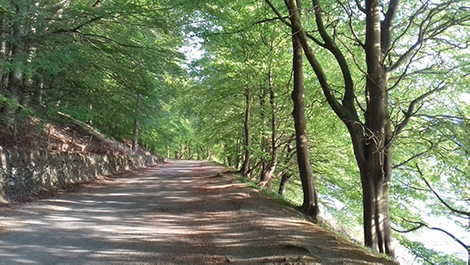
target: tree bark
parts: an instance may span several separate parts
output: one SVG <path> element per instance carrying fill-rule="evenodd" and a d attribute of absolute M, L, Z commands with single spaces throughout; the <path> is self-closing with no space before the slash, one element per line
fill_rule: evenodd
<path fill-rule="evenodd" d="M 210 160 L 211 158 L 211 151 L 210 147 L 207 147 L 206 160 Z"/>
<path fill-rule="evenodd" d="M 27 45 L 24 27 L 22 19 L 18 19 L 18 21 L 15 21 L 12 27 L 12 33 L 13 39 L 10 45 L 10 60 L 22 60 L 26 52 L 26 47 Z M 22 87 L 24 78 L 22 69 L 17 65 L 12 71 L 7 73 L 6 81 L 6 98 L 16 101 L 20 101 L 19 95 L 22 91 Z M 10 107 L 8 102 L 4 104 L 0 110 L 0 116 L 5 119 L 6 117 L 5 123 L 9 124 L 10 122 L 7 117 L 14 113 L 16 111 Z M 25 12 L 21 6 L 17 5 L 16 10 L 18 17 L 22 17 L 24 12 Z"/>
<path fill-rule="evenodd" d="M 296 137 L 297 160 L 299 168 L 299 172 L 303 190 L 303 203 L 301 208 L 303 212 L 315 218 L 316 218 L 319 212 L 318 201 L 312 172 L 308 154 L 307 133 L 306 129 L 304 85 L 303 76 L 303 52 L 301 44 L 297 35 L 297 32 L 293 27 L 292 32 L 293 54 L 294 86 L 292 94 L 292 99 L 294 104 L 294 108 L 292 114 L 294 118 Z M 299 8 L 289 9 L 290 16 L 300 16 L 300 5 Z M 300 3 L 297 0 L 297 5 Z"/>
<path fill-rule="evenodd" d="M 391 149 L 393 142 L 393 137 L 388 109 L 388 96 L 387 92 L 388 76 L 383 58 L 383 49 L 391 46 L 386 43 L 381 43 L 385 38 L 381 36 L 380 5 L 379 0 L 366 0 L 366 41 L 365 45 L 367 68 L 366 95 L 367 106 L 365 116 L 366 123 L 362 125 L 358 117 L 354 104 L 355 95 L 354 86 L 347 63 L 341 51 L 327 32 L 322 19 L 322 12 L 318 0 L 313 0 L 317 27 L 324 42 L 322 46 L 331 52 L 338 62 L 344 78 L 345 91 L 342 104 L 337 100 L 330 86 L 324 71 L 316 57 L 301 23 L 300 13 L 291 11 L 299 8 L 295 0 L 284 0 L 290 12 L 290 19 L 292 28 L 300 42 L 307 58 L 318 79 L 328 103 L 337 115 L 346 125 L 350 133 L 353 145 L 354 152 L 360 171 L 363 193 L 364 237 L 366 246 L 394 257 L 394 253 L 391 243 L 392 239 L 388 204 L 391 178 Z M 391 29 L 393 15 L 398 1 L 394 0 L 390 3 L 392 10 L 386 14 L 387 30 Z"/>
<path fill-rule="evenodd" d="M 7 43 L 6 39 L 8 30 L 7 23 L 4 12 L 0 12 L 0 60 L 4 62 L 6 61 L 7 49 Z M 5 78 L 5 69 L 4 67 L 0 67 L 0 95 L 4 95 L 5 91 L 4 90 L 5 85 L 6 87 Z M 0 106 L 1 108 L 1 103 Z"/>
<path fill-rule="evenodd" d="M 286 170 L 283 174 L 282 174 L 280 183 L 278 192 L 283 198 L 285 195 L 285 194 L 288 182 L 290 181 L 293 175 L 291 174 Z"/>
<path fill-rule="evenodd" d="M 392 134 L 391 123 L 389 113 L 387 85 L 388 87 L 388 76 L 385 68 L 382 62 L 384 54 L 381 47 L 388 45 L 382 43 L 381 24 L 381 8 L 379 0 L 368 0 L 366 3 L 366 39 L 365 43 L 367 70 L 366 91 L 367 106 L 365 127 L 366 126 L 365 138 L 363 142 L 367 159 L 367 165 L 361 167 L 361 175 L 363 191 L 364 215 L 364 228 L 365 244 L 380 252 L 393 256 L 392 239 L 389 210 L 389 192 L 391 180 L 391 173 L 392 167 L 391 158 Z"/>
<path fill-rule="evenodd" d="M 272 70 L 271 68 L 268 74 L 269 86 L 270 101 L 271 109 L 271 159 L 268 164 L 269 165 L 267 169 L 262 176 L 259 185 L 262 187 L 267 187 L 271 181 L 275 170 L 277 165 L 278 151 L 277 140 L 276 129 L 277 125 L 276 116 L 276 111 L 275 96 L 273 76 Z"/>
<path fill-rule="evenodd" d="M 139 133 L 139 125 L 140 107 L 140 103 L 142 95 L 140 94 L 137 96 L 136 111 L 134 123 L 134 138 L 132 146 L 132 149 L 133 153 L 137 153 L 138 149 Z"/>
<path fill-rule="evenodd" d="M 251 92 L 249 87 L 247 87 L 245 91 L 246 104 L 245 109 L 244 134 L 245 132 L 245 151 L 244 160 L 241 171 L 244 177 L 248 177 L 250 164 L 251 154 L 250 147 L 251 149 L 251 137 L 250 126 L 251 104 Z"/>
<path fill-rule="evenodd" d="M 281 179 L 279 187 L 279 191 L 278 191 L 281 196 L 285 196 L 285 191 L 288 183 L 291 179 L 293 175 L 290 172 L 289 166 L 281 172 Z M 290 137 L 288 142 L 286 146 L 287 152 L 285 159 L 287 165 L 289 165 L 293 155 L 293 151 L 295 150 L 292 145 L 292 143 L 295 138 L 295 134 Z"/>
<path fill-rule="evenodd" d="M 237 153 L 235 159 L 236 157 L 236 162 L 235 162 L 237 171 L 238 170 L 240 170 L 242 166 L 242 141 L 241 139 L 237 139 Z"/>

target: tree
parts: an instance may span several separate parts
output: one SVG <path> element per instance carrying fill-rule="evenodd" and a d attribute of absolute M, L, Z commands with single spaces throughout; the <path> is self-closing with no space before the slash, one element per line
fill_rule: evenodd
<path fill-rule="evenodd" d="M 282 21 L 291 27 L 299 40 L 329 104 L 338 117 L 344 122 L 350 134 L 357 163 L 359 168 L 363 193 L 364 245 L 393 256 L 389 203 L 390 199 L 389 193 L 392 180 L 392 147 L 412 118 L 426 109 L 418 106 L 424 101 L 447 87 L 451 79 L 445 79 L 440 82 L 423 84 L 422 92 L 397 97 L 390 98 L 390 94 L 398 90 L 407 89 L 404 81 L 426 70 L 426 66 L 430 68 L 437 67 L 434 63 L 424 63 L 428 52 L 440 58 L 449 48 L 460 47 L 456 42 L 448 42 L 440 47 L 429 45 L 439 39 L 448 30 L 459 31 L 469 19 L 468 13 L 461 7 L 461 1 L 451 1 L 444 3 L 435 3 L 427 2 L 420 4 L 404 4 L 400 7 L 399 1 L 382 2 L 377 0 L 366 0 L 364 8 L 357 0 L 355 6 L 339 1 L 335 4 L 328 4 L 328 8 L 332 9 L 331 13 L 322 8 L 327 4 L 316 0 L 312 1 L 313 6 L 315 31 L 309 31 L 304 27 L 305 21 L 300 16 L 301 11 L 295 0 L 286 0 L 285 4 L 290 14 L 289 21 L 267 0 L 268 4 Z M 332 80 L 325 71 L 324 63 L 317 59 L 319 49 L 324 49 L 331 53 L 343 75 L 341 94 L 332 88 Z M 352 61 L 364 75 L 364 98 L 360 99 L 350 66 Z M 446 68 L 438 74 L 459 72 L 449 64 L 445 64 Z M 333 11 L 336 18 L 344 17 L 347 19 L 331 19 Z M 408 102 L 407 108 L 396 102 Z M 459 36 L 461 41 L 465 39 L 465 33 Z M 359 59 L 363 54 L 365 59 L 364 63 Z M 363 50 L 357 50 L 354 45 L 359 46 Z M 360 22 L 365 15 L 365 24 Z M 414 40 L 411 34 L 418 34 Z"/>
<path fill-rule="evenodd" d="M 2 113 L 1 117 L 2 123 L 10 126 L 17 115 L 18 110 L 33 110 L 46 119 L 52 118 L 58 111 L 64 112 L 84 121 L 91 123 L 103 132 L 120 139 L 134 139 L 135 95 L 142 94 L 140 117 L 147 117 L 140 120 L 140 137 L 143 146 L 156 145 L 148 140 L 155 141 L 154 132 L 151 127 L 161 118 L 157 115 L 148 115 L 157 113 L 161 114 L 161 103 L 171 96 L 167 91 L 183 73 L 178 63 L 183 58 L 177 50 L 182 44 L 178 29 L 185 20 L 178 14 L 181 10 L 179 0 L 171 3 L 140 1 L 121 2 L 103 1 L 15 1 L 3 1 L 1 5 L 2 27 L 1 32 L 3 48 L 1 66 L 2 71 L 1 108 Z"/>
<path fill-rule="evenodd" d="M 319 211 L 318 201 L 308 154 L 307 137 L 305 111 L 305 105 L 303 63 L 302 57 L 303 57 L 302 47 L 299 38 L 296 33 L 296 29 L 292 27 L 293 58 L 294 88 L 292 94 L 292 98 L 294 105 L 294 109 L 292 113 L 295 123 L 296 140 L 297 160 L 299 168 L 299 172 L 302 183 L 304 197 L 303 195 L 304 201 L 302 205 L 302 210 L 309 215 L 316 218 Z M 297 9 L 289 9 L 289 17 L 300 16 L 300 14 Z M 295 5 L 299 4 L 298 0 Z"/>

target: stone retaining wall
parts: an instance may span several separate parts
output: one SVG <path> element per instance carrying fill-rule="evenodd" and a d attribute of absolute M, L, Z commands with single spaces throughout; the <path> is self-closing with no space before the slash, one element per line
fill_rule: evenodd
<path fill-rule="evenodd" d="M 71 184 L 88 182 L 96 179 L 100 176 L 115 174 L 123 172 L 126 170 L 141 167 L 154 165 L 155 163 L 160 162 L 159 158 L 152 156 L 138 156 L 134 155 L 130 156 L 104 155 L 86 154 L 52 153 L 43 151 L 35 152 L 29 152 L 14 150 L 6 150 L 0 147 L 0 204 L 5 204 L 11 201 L 20 199 L 29 195 L 64 188 Z"/>

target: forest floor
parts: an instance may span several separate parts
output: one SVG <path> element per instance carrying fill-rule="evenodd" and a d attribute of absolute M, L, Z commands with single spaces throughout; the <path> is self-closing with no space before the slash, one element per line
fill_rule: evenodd
<path fill-rule="evenodd" d="M 110 176 L 98 182 L 85 185 L 75 191 L 60 194 L 25 204 L 17 204 L 0 210 L 0 264 L 223 264 L 227 263 L 238 264 L 393 264 L 334 234 L 308 221 L 297 211 L 243 184 L 223 166 L 207 161 L 168 161 L 164 164 L 129 172 L 116 176 Z"/>
<path fill-rule="evenodd" d="M 130 140 L 119 142 L 107 138 L 91 126 L 85 123 L 76 120 L 65 114 L 60 114 L 59 117 L 52 121 L 47 121 L 34 117 L 26 117 L 13 127 L 0 126 L 0 146 L 6 149 L 17 149 L 29 151 L 38 151 L 42 150 L 52 152 L 86 153 L 105 154 L 129 154 L 132 142 Z M 148 152 L 140 148 L 138 154 L 147 154 Z"/>

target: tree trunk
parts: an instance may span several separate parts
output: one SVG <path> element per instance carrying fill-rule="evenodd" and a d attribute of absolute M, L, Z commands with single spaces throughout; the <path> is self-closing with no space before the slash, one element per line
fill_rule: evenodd
<path fill-rule="evenodd" d="M 242 167 L 242 141 L 239 139 L 237 139 L 237 147 L 236 166 L 237 170 L 240 170 Z"/>
<path fill-rule="evenodd" d="M 211 151 L 210 147 L 207 147 L 206 160 L 210 160 L 211 158 Z"/>
<path fill-rule="evenodd" d="M 394 251 L 391 244 L 392 238 L 389 210 L 389 193 L 391 177 L 391 155 L 390 151 L 387 147 L 382 151 L 372 151 L 371 146 L 378 147 L 377 145 L 368 143 L 369 147 L 367 153 L 369 157 L 373 158 L 360 168 L 363 196 L 364 237 L 365 245 L 379 252 L 394 256 Z"/>
<path fill-rule="evenodd" d="M 278 191 L 281 196 L 285 196 L 285 193 L 286 187 L 288 183 L 291 179 L 293 175 L 290 172 L 289 166 L 288 168 L 284 169 L 281 175 L 281 181 L 279 187 L 279 191 Z M 289 139 L 289 140 L 286 146 L 287 148 L 287 153 L 285 159 L 285 164 L 289 165 L 293 155 L 293 151 L 295 150 L 292 145 L 293 140 L 295 139 L 295 135 L 292 135 Z"/>
<path fill-rule="evenodd" d="M 308 215 L 316 218 L 319 212 L 316 190 L 308 154 L 308 150 L 305 113 L 303 70 L 303 52 L 302 47 L 297 36 L 297 32 L 292 28 L 293 50 L 294 88 L 292 94 L 292 98 L 294 105 L 294 109 L 292 113 L 294 118 L 296 137 L 297 160 L 299 168 L 299 173 L 302 184 L 304 199 L 303 197 L 302 211 Z M 297 1 L 299 8 L 295 10 L 289 9 L 289 13 L 291 16 L 295 13 L 300 13 L 299 1 Z"/>
<path fill-rule="evenodd" d="M 24 28 L 23 21 L 19 20 L 14 22 L 12 29 L 13 33 L 13 40 L 11 41 L 10 56 L 10 60 L 23 60 L 26 50 L 27 45 Z M 19 95 L 22 91 L 23 79 L 23 70 L 18 66 L 16 66 L 8 75 L 6 82 L 7 82 L 7 86 L 6 97 L 11 100 L 19 101 Z M 9 103 L 5 103 L 0 110 L 0 115 L 2 118 L 6 118 L 5 123 L 9 124 L 12 122 L 7 118 L 12 114 L 14 114 L 15 110 L 9 106 Z M 22 16 L 24 11 L 18 4 L 16 7 L 16 11 L 20 18 Z M 17 62 L 16 65 L 21 65 Z"/>
<path fill-rule="evenodd" d="M 392 133 L 388 105 L 387 83 L 388 76 L 383 58 L 391 44 L 390 39 L 384 35 L 389 35 L 394 14 L 399 1 L 390 1 L 390 6 L 385 16 L 383 28 L 380 19 L 382 9 L 378 0 L 366 0 L 366 42 L 364 46 L 367 65 L 366 98 L 367 104 L 364 126 L 360 121 L 354 104 L 356 96 L 353 83 L 347 62 L 341 51 L 329 35 L 323 23 L 322 13 L 318 0 L 313 0 L 317 27 L 324 42 L 324 47 L 332 53 L 339 64 L 344 79 L 345 91 L 342 104 L 337 100 L 324 72 L 312 49 L 305 32 L 302 27 L 300 15 L 292 12 L 290 18 L 293 30 L 299 38 L 306 56 L 316 75 L 328 102 L 337 115 L 346 125 L 350 133 L 357 162 L 360 170 L 363 193 L 365 245 L 383 253 L 393 256 L 391 230 L 388 204 L 391 178 L 391 159 Z M 284 0 L 289 10 L 295 10 L 300 9 L 294 0 Z M 381 29 L 387 31 L 381 34 Z"/>
<path fill-rule="evenodd" d="M 132 145 L 132 149 L 133 153 L 137 153 L 138 149 L 139 130 L 139 118 L 138 120 L 140 113 L 140 103 L 142 95 L 140 93 L 137 97 L 136 110 L 134 124 L 134 140 Z"/>
<path fill-rule="evenodd" d="M 250 149 L 251 147 L 250 121 L 251 109 L 251 92 L 249 87 L 247 87 L 245 91 L 246 104 L 245 115 L 244 127 L 245 137 L 245 153 L 244 160 L 241 171 L 244 177 L 248 177 L 249 169 L 250 165 L 251 153 Z"/>
<path fill-rule="evenodd" d="M 190 144 L 188 142 L 186 146 L 187 152 L 187 158 L 190 160 L 194 159 L 191 157 L 193 156 L 192 153 L 192 149 Z"/>
<path fill-rule="evenodd" d="M 269 162 L 267 156 L 270 152 L 269 147 L 269 143 L 268 136 L 265 134 L 267 121 L 266 120 L 267 117 L 266 112 L 266 102 L 267 94 L 268 94 L 266 90 L 262 85 L 260 88 L 261 91 L 259 97 L 259 101 L 260 107 L 259 105 L 260 113 L 260 129 L 259 131 L 261 132 L 260 139 L 260 150 L 263 155 L 261 157 L 261 163 L 260 167 L 261 167 L 260 179 L 262 179 L 269 169 Z"/>
<path fill-rule="evenodd" d="M 287 171 L 282 174 L 280 183 L 278 192 L 283 198 L 285 195 L 285 193 L 288 182 L 289 182 L 293 175 L 291 174 L 286 170 Z"/>
<path fill-rule="evenodd" d="M 6 62 L 7 50 L 7 42 L 6 40 L 8 27 L 7 26 L 6 17 L 4 12 L 0 12 L 0 61 Z M 5 85 L 6 87 L 5 78 L 5 69 L 2 65 L 2 67 L 0 67 L 0 95 L 4 95 L 5 91 L 4 90 Z M 0 103 L 0 107 L 2 106 Z"/>
<path fill-rule="evenodd" d="M 360 167 L 363 192 L 364 216 L 364 229 L 365 245 L 370 247 L 380 252 L 393 256 L 392 239 L 389 210 L 389 192 L 391 180 L 391 172 L 392 168 L 391 157 L 392 133 L 389 111 L 387 85 L 388 87 L 388 76 L 382 62 L 384 54 L 382 50 L 383 44 L 381 42 L 382 37 L 381 30 L 381 7 L 378 0 L 366 1 L 366 8 L 368 11 L 366 17 L 366 40 L 365 44 L 367 68 L 366 95 L 367 103 L 366 120 L 365 125 L 367 129 L 363 140 L 367 164 Z"/>
<path fill-rule="evenodd" d="M 277 142 L 276 129 L 277 125 L 276 118 L 276 110 L 275 97 L 273 77 L 271 68 L 268 74 L 270 98 L 271 112 L 271 159 L 269 163 L 268 162 L 269 167 L 262 176 L 259 185 L 262 187 L 267 187 L 271 181 L 275 170 L 277 165 L 278 149 Z"/>

